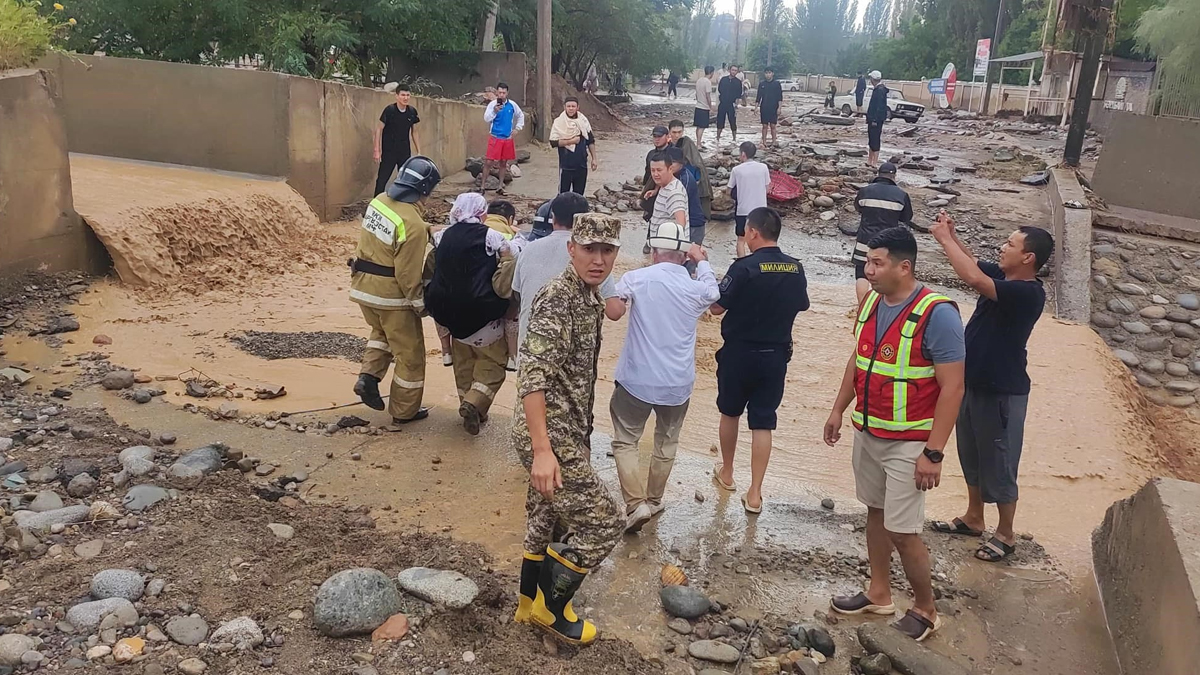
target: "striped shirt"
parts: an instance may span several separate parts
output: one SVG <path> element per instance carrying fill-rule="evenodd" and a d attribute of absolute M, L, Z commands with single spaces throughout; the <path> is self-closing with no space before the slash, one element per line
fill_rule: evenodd
<path fill-rule="evenodd" d="M 674 215 L 678 212 L 684 213 L 684 226 L 688 225 L 688 198 L 686 190 L 682 183 L 677 179 L 673 179 L 668 185 L 660 188 L 655 200 L 654 207 L 651 218 L 651 223 L 656 226 L 666 222 L 676 222 Z"/>

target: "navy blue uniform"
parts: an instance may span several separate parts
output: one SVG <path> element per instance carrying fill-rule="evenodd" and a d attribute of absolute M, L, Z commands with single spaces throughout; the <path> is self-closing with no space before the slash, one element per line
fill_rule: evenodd
<path fill-rule="evenodd" d="M 722 322 L 723 347 L 717 352 L 718 408 L 723 415 L 737 417 L 748 411 L 749 429 L 774 430 L 777 422 L 776 411 L 782 400 L 787 367 L 792 351 L 792 329 L 796 315 L 810 306 L 803 266 L 795 259 L 786 255 L 776 246 L 760 248 L 750 255 L 735 261 L 721 282 L 721 297 L 717 303 L 728 311 Z"/>

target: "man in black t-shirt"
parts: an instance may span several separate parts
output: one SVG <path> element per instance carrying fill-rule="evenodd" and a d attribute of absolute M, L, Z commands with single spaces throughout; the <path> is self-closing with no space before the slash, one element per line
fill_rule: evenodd
<path fill-rule="evenodd" d="M 721 329 L 724 344 L 717 354 L 718 408 L 721 414 L 719 430 L 722 464 L 714 469 L 714 480 L 723 490 L 735 491 L 733 466 L 741 414 L 748 413 L 748 425 L 752 433 L 751 484 L 741 502 L 749 514 L 761 513 L 762 502 L 761 490 L 772 446 L 772 433 L 777 423 L 776 411 L 782 401 L 788 363 L 792 353 L 792 329 L 796 315 L 809 308 L 806 278 L 801 264 L 781 251 L 777 244 L 782 225 L 779 213 L 768 207 L 758 207 L 747 216 L 746 243 L 752 253 L 734 261 L 720 284 L 721 298 L 710 308 L 713 315 L 725 314 Z"/>
<path fill-rule="evenodd" d="M 777 133 L 777 125 L 783 99 L 783 93 L 781 85 L 774 77 L 774 70 L 768 66 L 765 71 L 765 80 L 758 84 L 755 106 L 760 108 L 760 120 L 762 124 L 762 131 L 761 142 L 765 148 L 767 141 L 767 132 L 770 131 L 773 145 L 778 146 Z"/>
<path fill-rule="evenodd" d="M 381 115 L 374 135 L 374 158 L 379 165 L 374 195 L 381 194 L 387 187 L 393 173 L 415 153 L 419 154 L 419 143 L 415 126 L 420 122 L 417 110 L 410 104 L 411 92 L 407 85 L 399 84 L 396 90 L 396 103 L 388 105 Z"/>
<path fill-rule="evenodd" d="M 717 143 L 720 144 L 720 138 L 727 119 L 733 136 L 733 143 L 737 143 L 737 129 L 736 110 L 738 99 L 745 105 L 744 81 L 737 77 L 740 68 L 732 64 L 729 68 L 729 74 L 721 78 L 717 87 L 719 100 L 717 114 Z"/>
<path fill-rule="evenodd" d="M 1027 341 L 1045 306 L 1045 289 L 1036 274 L 1053 252 L 1054 240 L 1046 230 L 1026 225 L 1011 234 L 1000 250 L 999 264 L 977 260 L 956 236 L 953 220 L 942 211 L 931 231 L 943 248 L 957 275 L 981 295 L 966 329 L 965 391 L 957 423 L 957 442 L 959 458 L 968 489 L 969 503 L 965 514 L 948 522 L 933 522 L 934 531 L 977 537 L 985 530 L 984 503 L 996 503 L 1000 520 L 993 536 L 975 552 L 978 559 L 996 563 L 1013 552 L 1016 538 L 1013 526 L 1018 495 L 1017 478 L 1030 385 L 1027 369 Z"/>

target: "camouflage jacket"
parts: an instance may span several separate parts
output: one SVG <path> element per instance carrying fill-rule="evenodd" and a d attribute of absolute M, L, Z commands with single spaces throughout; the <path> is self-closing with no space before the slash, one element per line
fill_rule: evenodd
<path fill-rule="evenodd" d="M 561 459 L 564 452 L 580 451 L 587 458 L 593 419 L 593 406 L 604 303 L 597 290 L 584 283 L 569 264 L 562 274 L 549 282 L 539 291 L 533 302 L 527 336 L 520 347 L 520 367 L 517 386 L 518 403 L 514 417 L 513 438 L 518 450 L 529 450 L 531 442 L 521 399 L 532 392 L 543 391 L 546 398 L 547 428 L 553 451 Z"/>

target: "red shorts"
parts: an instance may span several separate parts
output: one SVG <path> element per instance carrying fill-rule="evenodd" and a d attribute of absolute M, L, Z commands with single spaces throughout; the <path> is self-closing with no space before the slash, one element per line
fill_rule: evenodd
<path fill-rule="evenodd" d="M 488 145 L 486 155 L 486 160 L 501 161 L 510 161 L 516 159 L 515 144 L 514 139 L 498 139 L 494 137 L 489 137 Z"/>

